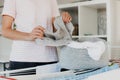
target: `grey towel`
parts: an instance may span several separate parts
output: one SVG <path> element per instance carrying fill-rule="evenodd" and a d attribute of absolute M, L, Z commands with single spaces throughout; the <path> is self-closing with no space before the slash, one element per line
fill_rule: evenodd
<path fill-rule="evenodd" d="M 47 30 L 46 29 L 44 33 L 45 37 L 42 39 L 36 39 L 36 43 L 41 45 L 48 46 L 61 46 L 66 45 L 71 42 L 72 38 L 72 33 L 74 29 L 73 24 L 71 22 L 66 24 L 63 22 L 62 17 L 56 17 L 54 23 L 54 27 L 55 27 L 57 31 L 55 32 L 51 32 Z"/>

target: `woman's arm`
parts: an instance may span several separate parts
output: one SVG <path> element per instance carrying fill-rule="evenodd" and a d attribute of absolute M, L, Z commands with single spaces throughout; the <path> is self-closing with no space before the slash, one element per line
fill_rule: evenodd
<path fill-rule="evenodd" d="M 7 38 L 14 40 L 19 40 L 32 41 L 37 38 L 42 38 L 43 36 L 43 31 L 45 29 L 39 26 L 33 29 L 31 33 L 22 32 L 15 30 L 12 29 L 12 23 L 14 22 L 14 18 L 10 16 L 6 15 L 5 14 L 2 18 L 2 35 Z"/>

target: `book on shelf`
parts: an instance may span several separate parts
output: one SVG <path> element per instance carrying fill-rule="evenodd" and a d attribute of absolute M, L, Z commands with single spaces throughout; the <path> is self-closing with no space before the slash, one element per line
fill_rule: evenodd
<path fill-rule="evenodd" d="M 79 32 L 78 25 L 79 24 L 74 24 L 74 30 L 72 35 L 74 36 L 78 36 L 78 30 Z"/>

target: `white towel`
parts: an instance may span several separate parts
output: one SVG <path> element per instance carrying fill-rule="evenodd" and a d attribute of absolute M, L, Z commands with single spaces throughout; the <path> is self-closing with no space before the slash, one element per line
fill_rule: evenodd
<path fill-rule="evenodd" d="M 105 43 L 101 41 L 93 42 L 86 41 L 84 42 L 80 42 L 82 43 L 73 41 L 71 43 L 66 46 L 68 46 L 73 48 L 82 49 L 87 49 L 88 51 L 89 56 L 93 59 L 95 60 L 99 60 L 101 57 L 101 56 L 104 52 L 106 48 L 105 47 Z"/>

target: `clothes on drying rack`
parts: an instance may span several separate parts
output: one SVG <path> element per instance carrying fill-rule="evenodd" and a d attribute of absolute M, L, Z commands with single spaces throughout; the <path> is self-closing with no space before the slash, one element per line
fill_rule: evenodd
<path fill-rule="evenodd" d="M 119 65 L 115 64 L 111 66 L 107 66 L 97 70 L 92 71 L 87 73 L 88 72 L 82 73 L 78 72 L 80 73 L 75 73 L 71 75 L 72 74 L 68 75 L 62 76 L 64 75 L 60 76 L 55 77 L 55 74 L 54 77 L 53 77 L 48 76 L 47 78 L 47 76 L 43 78 L 40 77 L 36 80 L 84 80 L 90 76 L 94 75 L 105 72 L 116 69 L 120 68 L 119 67 Z"/>

